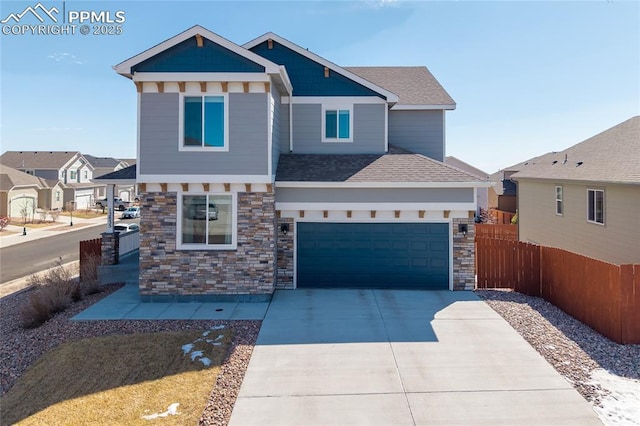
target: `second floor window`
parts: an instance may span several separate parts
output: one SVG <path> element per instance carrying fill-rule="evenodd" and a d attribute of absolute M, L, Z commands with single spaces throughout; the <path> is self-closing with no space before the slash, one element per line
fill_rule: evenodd
<path fill-rule="evenodd" d="M 184 96 L 183 106 L 183 133 L 182 148 L 204 148 L 223 149 L 227 147 L 227 132 L 226 128 L 227 121 L 225 103 L 225 97 L 221 95 L 219 96 Z"/>
<path fill-rule="evenodd" d="M 352 142 L 352 113 L 351 109 L 343 108 L 325 108 L 323 112 L 323 142 Z"/>
<path fill-rule="evenodd" d="M 56 201 L 58 201 L 59 203 L 60 199 L 60 192 L 59 190 L 55 192 L 56 196 Z"/>
<path fill-rule="evenodd" d="M 562 215 L 563 213 L 563 187 L 561 186 L 557 186 L 555 187 L 555 191 L 556 197 L 555 195 L 556 203 L 556 214 L 558 215 Z"/>
<path fill-rule="evenodd" d="M 70 178 L 71 180 L 75 180 L 76 178 L 76 173 L 78 173 L 74 170 L 71 170 L 70 173 Z"/>
<path fill-rule="evenodd" d="M 604 224 L 604 190 L 588 189 L 588 216 L 587 221 L 600 224 Z"/>
<path fill-rule="evenodd" d="M 88 179 L 88 172 L 86 171 L 84 171 L 84 178 L 85 180 Z"/>

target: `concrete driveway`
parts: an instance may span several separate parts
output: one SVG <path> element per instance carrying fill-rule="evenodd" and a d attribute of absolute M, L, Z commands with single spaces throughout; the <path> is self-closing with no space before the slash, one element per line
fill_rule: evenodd
<path fill-rule="evenodd" d="M 231 425 L 462 425 L 594 425 L 601 424 L 591 406 L 527 343 L 498 315 L 471 292 L 367 290 L 297 290 L 276 292 L 266 315 L 230 421 Z"/>

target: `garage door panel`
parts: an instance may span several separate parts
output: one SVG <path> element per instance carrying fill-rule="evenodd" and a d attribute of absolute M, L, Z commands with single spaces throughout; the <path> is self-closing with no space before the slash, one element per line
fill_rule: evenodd
<path fill-rule="evenodd" d="M 436 224 L 414 223 L 306 223 L 297 223 L 297 286 L 302 287 L 422 288 L 444 289 L 448 288 L 449 261 L 449 225 L 445 223 Z"/>

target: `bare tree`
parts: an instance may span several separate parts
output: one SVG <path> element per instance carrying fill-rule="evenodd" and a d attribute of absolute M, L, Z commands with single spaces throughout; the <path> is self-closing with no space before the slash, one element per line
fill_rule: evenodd
<path fill-rule="evenodd" d="M 0 217 L 0 231 L 3 231 L 9 223 L 9 218 L 7 217 Z"/>
<path fill-rule="evenodd" d="M 54 223 L 57 222 L 58 219 L 60 215 L 60 210 L 56 210 L 58 209 L 49 211 L 49 215 Z"/>
<path fill-rule="evenodd" d="M 38 211 L 39 217 L 39 222 L 41 223 L 45 222 L 48 214 L 49 213 L 45 210 L 40 210 Z"/>
<path fill-rule="evenodd" d="M 32 210 L 30 199 L 27 198 L 22 201 L 22 203 L 20 206 L 19 213 L 24 225 L 26 225 L 29 215 Z"/>

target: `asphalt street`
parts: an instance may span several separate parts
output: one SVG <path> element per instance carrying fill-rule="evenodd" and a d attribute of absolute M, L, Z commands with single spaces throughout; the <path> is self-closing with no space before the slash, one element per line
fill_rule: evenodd
<path fill-rule="evenodd" d="M 38 272 L 53 266 L 55 261 L 62 257 L 62 263 L 72 262 L 79 259 L 79 241 L 91 239 L 100 237 L 101 232 L 104 232 L 104 225 L 80 228 L 76 231 L 61 233 L 55 236 L 34 240 L 0 249 L 0 284 Z"/>

